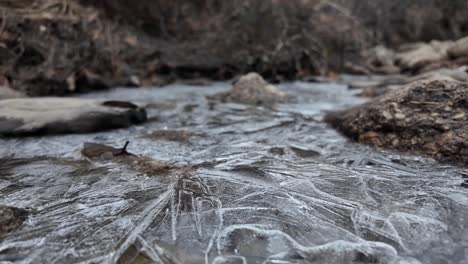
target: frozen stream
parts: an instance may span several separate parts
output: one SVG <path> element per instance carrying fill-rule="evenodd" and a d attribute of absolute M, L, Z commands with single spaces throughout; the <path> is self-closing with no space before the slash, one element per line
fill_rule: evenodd
<path fill-rule="evenodd" d="M 468 170 L 440 164 L 425 158 L 378 151 L 350 142 L 321 121 L 325 111 L 346 108 L 362 102 L 341 85 L 294 83 L 280 85 L 284 90 L 298 98 L 295 102 L 277 106 L 273 109 L 232 104 L 208 105 L 204 96 L 228 89 L 228 83 L 218 83 L 208 87 L 170 86 L 165 88 L 124 89 L 85 95 L 85 97 L 143 101 L 151 104 L 148 110 L 151 121 L 141 126 L 95 134 L 0 140 L 0 204 L 30 209 L 31 215 L 23 226 L 0 242 L 0 263 L 230 263 L 468 263 L 468 189 L 461 187 Z M 121 147 L 128 139 L 131 143 L 128 150 L 136 154 L 181 165 L 203 165 L 191 173 L 166 176 L 141 175 L 120 164 L 89 162 L 80 155 L 83 142 L 95 142 Z M 195 134 L 188 142 L 155 141 L 142 136 L 151 132 L 164 129 L 189 131 Z"/>

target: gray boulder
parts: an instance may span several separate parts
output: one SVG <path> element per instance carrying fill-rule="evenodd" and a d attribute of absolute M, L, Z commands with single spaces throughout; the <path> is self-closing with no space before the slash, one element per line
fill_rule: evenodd
<path fill-rule="evenodd" d="M 257 73 L 250 73 L 239 78 L 234 84 L 230 91 L 221 93 L 208 97 L 208 100 L 212 101 L 231 102 L 246 104 L 259 105 L 267 105 L 285 101 L 287 98 L 286 94 L 277 88 L 266 81 Z"/>
<path fill-rule="evenodd" d="M 51 98 L 28 98 L 0 100 L 0 135 L 9 136 L 19 136 L 70 133 L 87 133 L 117 128 L 122 128 L 147 121 L 147 115 L 145 109 L 130 102 L 97 100 L 69 98 Z"/>

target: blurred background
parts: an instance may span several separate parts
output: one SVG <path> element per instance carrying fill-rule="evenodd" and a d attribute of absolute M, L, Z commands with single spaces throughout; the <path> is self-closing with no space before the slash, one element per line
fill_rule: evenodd
<path fill-rule="evenodd" d="M 456 40 L 466 35 L 468 30 L 468 2 L 464 0 L 374 0 L 370 1 L 356 0 L 248 0 L 230 1 L 208 0 L 137 0 L 133 1 L 117 0 L 0 0 L 0 79 L 14 88 L 32 95 L 63 94 L 116 86 L 145 86 L 166 84 L 181 79 L 198 80 L 202 78 L 218 80 L 230 79 L 239 74 L 255 70 L 271 81 L 278 81 L 305 78 L 312 75 L 329 75 L 356 70 L 352 65 L 363 64 L 363 51 L 380 44 L 394 48 L 406 43 L 423 42 L 434 40 Z"/>

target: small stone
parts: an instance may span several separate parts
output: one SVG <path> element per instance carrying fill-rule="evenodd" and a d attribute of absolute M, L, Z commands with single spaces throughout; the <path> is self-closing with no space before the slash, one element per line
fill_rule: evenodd
<path fill-rule="evenodd" d="M 141 81 L 139 77 L 135 75 L 132 75 L 130 78 L 130 84 L 136 86 L 141 86 Z"/>
<path fill-rule="evenodd" d="M 464 113 L 460 113 L 455 115 L 452 117 L 452 119 L 457 120 L 461 120 L 466 118 L 466 114 Z"/>
<path fill-rule="evenodd" d="M 406 118 L 406 116 L 404 114 L 398 113 L 396 115 L 395 113 L 395 118 L 399 120 L 402 120 Z"/>
<path fill-rule="evenodd" d="M 387 111 L 383 111 L 382 114 L 385 119 L 389 120 L 393 119 L 393 116 Z"/>
<path fill-rule="evenodd" d="M 443 126 L 442 124 L 442 129 L 445 131 L 449 131 L 451 128 L 449 125 L 445 124 Z"/>

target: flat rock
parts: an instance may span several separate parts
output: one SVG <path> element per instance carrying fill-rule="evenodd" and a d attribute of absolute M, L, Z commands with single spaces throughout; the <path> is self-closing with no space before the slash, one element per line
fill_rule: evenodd
<path fill-rule="evenodd" d="M 468 166 L 468 84 L 445 78 L 447 79 L 418 81 L 404 87 L 389 92 L 363 105 L 357 106 L 349 110 L 329 114 L 326 118 L 327 122 L 346 135 L 359 142 L 379 147 L 426 154 L 442 161 L 455 162 Z"/>
<path fill-rule="evenodd" d="M 0 100 L 0 135 L 9 136 L 16 136 L 37 135 L 67 133 L 87 133 L 117 128 L 122 128 L 147 121 L 146 109 L 129 102 L 70 98 L 51 98 L 29 98 Z"/>
<path fill-rule="evenodd" d="M 27 215 L 26 211 L 16 208 L 4 206 L 0 205 L 0 238 L 1 238 L 7 234 L 17 229 L 25 220 L 27 216 Z"/>
<path fill-rule="evenodd" d="M 243 76 L 236 81 L 230 91 L 217 94 L 212 96 L 207 96 L 208 100 L 214 101 L 229 102 L 257 105 L 267 105 L 285 101 L 287 97 L 285 93 L 281 91 L 276 87 L 270 84 L 262 78 L 263 77 L 256 73 L 250 73 Z"/>

